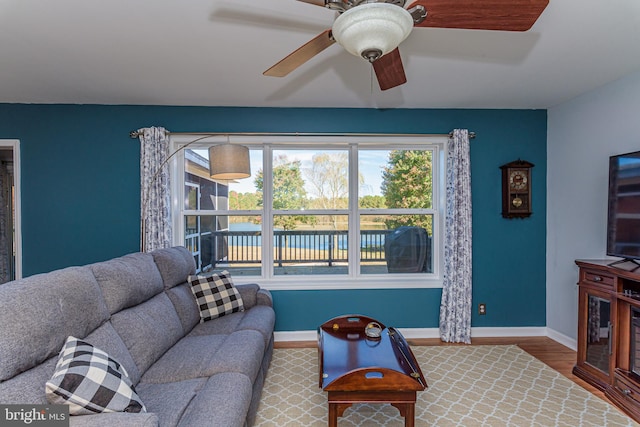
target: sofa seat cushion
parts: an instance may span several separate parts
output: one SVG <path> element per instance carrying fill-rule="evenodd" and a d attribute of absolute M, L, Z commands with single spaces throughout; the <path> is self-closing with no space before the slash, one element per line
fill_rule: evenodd
<path fill-rule="evenodd" d="M 252 394 L 252 381 L 243 374 L 228 372 L 213 375 L 197 394 L 185 411 L 178 425 L 180 427 L 208 426 L 245 427 Z"/>
<path fill-rule="evenodd" d="M 271 306 L 257 305 L 249 310 L 239 313 L 235 313 L 219 318 L 214 321 L 201 323 L 195 326 L 189 334 L 189 336 L 198 336 L 214 334 L 228 334 L 234 331 L 247 330 L 254 330 L 260 332 L 263 337 L 265 342 L 265 346 L 271 341 L 275 323 L 275 312 Z"/>
<path fill-rule="evenodd" d="M 58 357 L 57 355 L 42 363 L 5 381 L 0 381 L 0 403 L 5 404 L 23 404 L 27 403 L 47 406 L 48 402 L 45 395 L 45 389 L 44 385 L 52 376 L 56 366 Z"/>
<path fill-rule="evenodd" d="M 181 381 L 201 377 L 206 377 L 223 372 L 237 372 L 245 375 L 253 382 L 260 369 L 265 350 L 264 342 L 261 334 L 256 331 L 240 331 L 227 335 L 190 336 L 183 338 L 170 349 L 142 375 L 141 383 L 159 383 Z"/>
<path fill-rule="evenodd" d="M 144 405 L 137 394 L 125 369 L 115 360 L 106 353 L 87 342 L 73 337 L 69 337 L 62 349 L 52 378 L 46 382 L 46 395 L 49 402 L 55 404 L 67 404 L 71 415 L 86 415 L 105 412 L 146 412 Z"/>
<path fill-rule="evenodd" d="M 189 333 L 188 335 L 194 335 L 198 336 L 203 335 L 227 335 L 237 330 L 237 326 L 239 325 L 243 318 L 248 311 L 229 314 L 225 316 L 215 319 L 216 320 L 197 324 Z"/>
<path fill-rule="evenodd" d="M 142 383 L 137 386 L 137 390 L 144 402 L 149 412 L 157 414 L 161 427 L 172 427 L 177 425 L 181 417 L 188 406 L 199 391 L 207 382 L 208 378 L 198 378 L 190 380 L 158 384 L 146 383 Z M 213 398 L 211 402 L 216 402 Z"/>
<path fill-rule="evenodd" d="M 161 425 L 158 415 L 154 413 L 127 413 L 115 412 L 113 413 L 106 413 L 90 415 L 73 416 L 69 417 L 69 427 L 157 427 Z"/>

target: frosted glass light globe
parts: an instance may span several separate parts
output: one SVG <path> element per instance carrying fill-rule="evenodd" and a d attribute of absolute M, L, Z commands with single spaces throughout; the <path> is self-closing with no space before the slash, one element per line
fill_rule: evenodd
<path fill-rule="evenodd" d="M 334 22 L 332 32 L 336 42 L 345 48 L 350 53 L 356 56 L 361 56 L 370 61 L 377 59 L 396 48 L 411 32 L 414 22 L 409 12 L 400 6 L 386 3 L 367 3 L 352 8 L 339 15 Z"/>

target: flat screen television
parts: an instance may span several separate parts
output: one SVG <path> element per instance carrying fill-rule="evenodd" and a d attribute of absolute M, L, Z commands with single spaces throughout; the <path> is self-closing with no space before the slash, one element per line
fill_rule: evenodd
<path fill-rule="evenodd" d="M 608 215 L 607 230 L 607 255 L 624 258 L 620 262 L 640 259 L 640 151 L 631 153 L 623 154 L 610 157 L 609 172 Z"/>

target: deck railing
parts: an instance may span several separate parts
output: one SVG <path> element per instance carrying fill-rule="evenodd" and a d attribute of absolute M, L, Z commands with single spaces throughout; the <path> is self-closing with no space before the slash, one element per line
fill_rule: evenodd
<path fill-rule="evenodd" d="M 280 266 L 286 263 L 326 263 L 330 266 L 337 262 L 348 262 L 348 230 L 276 230 L 274 234 L 274 263 Z M 221 263 L 260 264 L 262 260 L 262 237 L 259 231 L 216 231 L 210 233 L 205 241 L 201 242 L 203 254 L 209 252 L 214 263 Z M 361 262 L 384 262 L 386 258 L 384 247 L 385 236 L 393 230 L 361 230 L 360 257 Z"/>

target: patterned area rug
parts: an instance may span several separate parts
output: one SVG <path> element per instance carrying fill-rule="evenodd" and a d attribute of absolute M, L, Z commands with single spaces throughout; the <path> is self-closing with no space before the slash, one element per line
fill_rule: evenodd
<path fill-rule="evenodd" d="M 516 346 L 412 346 L 413 351 L 430 386 L 418 395 L 416 406 L 416 427 L 437 426 L 595 426 L 637 426 L 634 422 L 612 405 L 593 395 Z M 263 391 L 255 425 L 260 427 L 273 426 L 327 426 L 327 396 L 318 386 L 317 349 L 305 348 L 301 349 L 276 349 Z M 386 404 L 358 404 L 346 410 L 343 417 L 338 419 L 339 426 L 404 426 L 404 421 L 396 408 Z"/>

